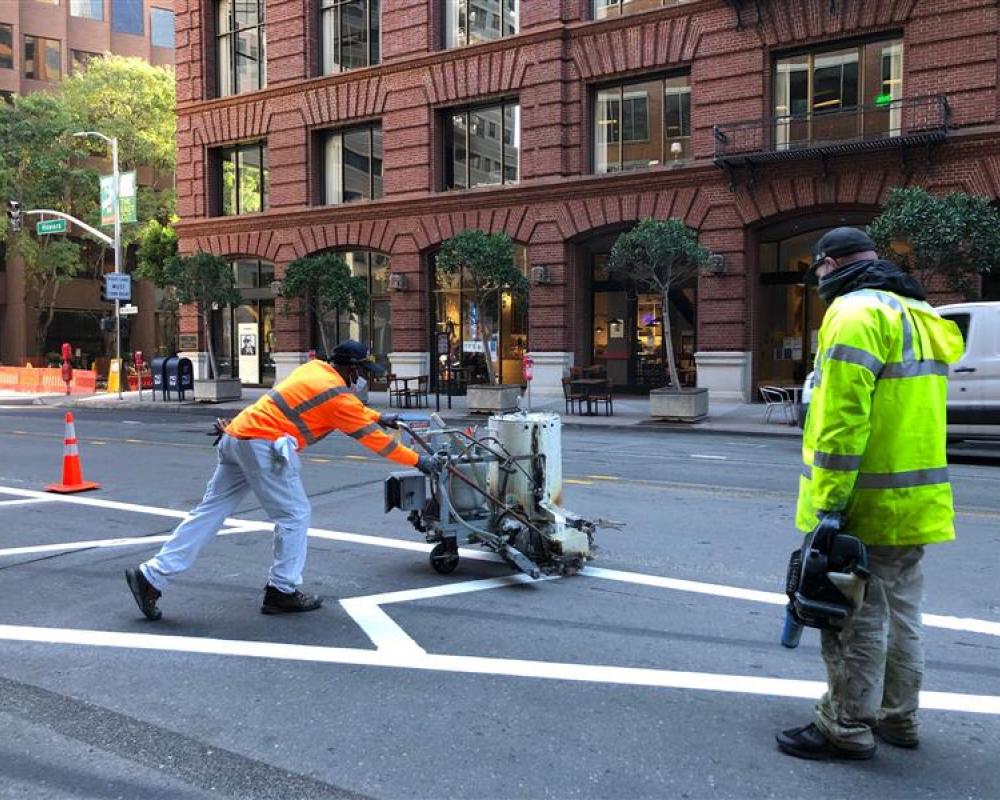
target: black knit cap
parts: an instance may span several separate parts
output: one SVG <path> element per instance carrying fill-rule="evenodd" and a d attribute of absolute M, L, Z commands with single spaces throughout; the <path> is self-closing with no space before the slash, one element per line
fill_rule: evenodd
<path fill-rule="evenodd" d="M 334 349 L 329 361 L 335 366 L 346 366 L 357 367 L 377 376 L 384 374 L 384 368 L 369 359 L 368 348 L 363 344 L 355 340 L 350 339 L 340 342 Z"/>
<path fill-rule="evenodd" d="M 865 232 L 853 227 L 839 227 L 826 232 L 816 243 L 812 249 L 812 262 L 811 271 L 816 269 L 823 260 L 828 257 L 837 258 L 864 251 L 875 251 L 876 247 L 873 241 Z"/>

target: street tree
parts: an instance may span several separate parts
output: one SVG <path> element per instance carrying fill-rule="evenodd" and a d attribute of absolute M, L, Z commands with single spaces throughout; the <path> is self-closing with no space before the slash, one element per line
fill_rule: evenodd
<path fill-rule="evenodd" d="M 477 229 L 465 229 L 444 242 L 436 257 L 436 265 L 441 278 L 462 279 L 473 295 L 477 317 L 476 323 L 484 355 L 490 384 L 498 384 L 500 371 L 495 363 L 490 346 L 492 336 L 491 315 L 495 316 L 500 306 L 499 300 L 502 292 L 509 292 L 513 295 L 525 295 L 530 285 L 516 261 L 513 242 L 504 232 L 489 234 Z"/>
<path fill-rule="evenodd" d="M 292 299 L 298 299 L 317 321 L 322 345 L 324 358 L 328 359 L 331 353 L 328 326 L 331 320 L 340 314 L 361 315 L 367 310 L 369 297 L 365 279 L 354 275 L 343 256 L 332 251 L 299 258 L 291 262 L 286 269 L 282 283 L 281 296 L 286 299 L 285 312 L 289 312 Z"/>
<path fill-rule="evenodd" d="M 667 362 L 671 387 L 677 390 L 680 386 L 673 343 L 669 311 L 669 294 L 672 287 L 696 277 L 709 261 L 709 253 L 698 241 L 697 233 L 679 220 L 671 218 L 666 220 L 643 219 L 631 230 L 620 235 L 613 246 L 608 261 L 609 272 L 632 284 L 638 289 L 659 294 L 661 301 L 660 321 L 664 356 Z"/>
<path fill-rule="evenodd" d="M 978 291 L 978 276 L 1000 268 L 1000 213 L 987 198 L 958 192 L 936 197 L 920 187 L 893 188 L 883 212 L 867 228 L 880 253 L 911 273 L 928 289 L 943 286 L 972 299 Z"/>
<path fill-rule="evenodd" d="M 175 203 L 172 182 L 167 178 L 174 167 L 174 84 L 172 70 L 151 66 L 140 59 L 109 56 L 92 59 L 85 70 L 78 71 L 50 91 L 15 97 L 12 104 L 0 104 L 0 197 L 17 199 L 24 210 L 48 208 L 70 214 L 97 228 L 100 224 L 99 173 L 110 173 L 108 146 L 100 140 L 72 138 L 72 133 L 91 129 L 119 139 L 119 162 L 122 171 L 145 167 L 153 180 L 138 190 L 138 225 L 122 225 L 123 253 L 134 243 L 143 224 L 151 218 L 166 223 L 173 215 Z M 71 229 L 67 235 L 34 236 L 34 226 L 27 223 L 20 234 L 0 228 L 9 255 L 24 260 L 28 304 L 38 315 L 36 350 L 44 353 L 48 329 L 57 308 L 60 289 L 75 278 L 96 277 L 112 259 L 107 249 Z"/>
<path fill-rule="evenodd" d="M 162 291 L 158 309 L 168 317 L 166 349 L 170 352 L 176 351 L 176 336 L 179 307 L 176 288 L 171 282 L 174 278 L 175 261 L 178 257 L 178 238 L 171 224 L 162 224 L 158 219 L 150 219 L 142 228 L 139 234 L 137 253 L 137 265 L 134 273 L 137 278 L 148 281 Z"/>
<path fill-rule="evenodd" d="M 241 295 L 235 287 L 233 267 L 222 257 L 199 250 L 191 255 L 167 260 L 165 283 L 175 288 L 178 301 L 183 304 L 195 304 L 204 331 L 211 378 L 217 379 L 219 375 L 211 329 L 211 315 L 213 306 L 236 305 L 241 302 Z"/>

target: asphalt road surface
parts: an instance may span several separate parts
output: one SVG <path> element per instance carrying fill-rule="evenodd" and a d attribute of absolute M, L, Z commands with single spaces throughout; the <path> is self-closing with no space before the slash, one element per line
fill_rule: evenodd
<path fill-rule="evenodd" d="M 303 472 L 314 510 L 305 588 L 326 596 L 322 611 L 287 618 L 259 614 L 272 542 L 257 502 L 250 496 L 190 572 L 174 581 L 160 602 L 165 618 L 153 624 L 140 617 L 122 578 L 123 570 L 150 556 L 180 517 L 199 500 L 215 461 L 203 413 L 83 412 L 76 417 L 85 474 L 104 488 L 63 500 L 34 493 L 59 476 L 62 414 L 47 408 L 0 409 L 0 751 L 0 798 L 575 798 L 1000 798 L 1000 604 L 996 576 L 1000 538 L 1000 463 L 982 446 L 956 451 L 952 471 L 958 507 L 958 541 L 929 549 L 927 557 L 927 667 L 921 748 L 913 753 L 883 746 L 871 763 L 819 764 L 792 760 L 776 751 L 775 730 L 807 722 L 824 677 L 816 631 L 807 631 L 795 652 L 779 647 L 784 567 L 797 539 L 792 523 L 799 456 L 796 439 L 653 432 L 566 431 L 564 437 L 565 506 L 583 515 L 616 519 L 626 527 L 599 533 L 600 551 L 585 575 L 525 583 L 501 563 L 468 555 L 452 576 L 440 577 L 427 565 L 427 546 L 399 512 L 383 515 L 382 480 L 392 466 L 337 435 L 305 453 Z"/>

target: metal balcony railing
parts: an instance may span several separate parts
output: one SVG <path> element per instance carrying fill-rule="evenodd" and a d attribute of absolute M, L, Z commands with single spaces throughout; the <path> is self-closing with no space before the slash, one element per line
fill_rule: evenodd
<path fill-rule="evenodd" d="M 808 114 L 775 116 L 762 119 L 713 126 L 716 164 L 729 170 L 739 167 L 796 159 L 823 158 L 834 156 L 916 145 L 930 145 L 943 141 L 947 133 L 949 110 L 945 95 L 930 95 L 898 99 L 855 108 L 813 112 Z"/>

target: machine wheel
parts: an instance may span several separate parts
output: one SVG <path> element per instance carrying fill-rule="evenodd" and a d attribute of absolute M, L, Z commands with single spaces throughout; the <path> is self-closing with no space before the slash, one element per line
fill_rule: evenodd
<path fill-rule="evenodd" d="M 430 562 L 432 567 L 438 574 L 445 575 L 451 574 L 457 568 L 459 561 L 459 555 L 456 550 L 452 550 L 443 542 L 439 542 L 432 550 L 430 554 Z"/>

